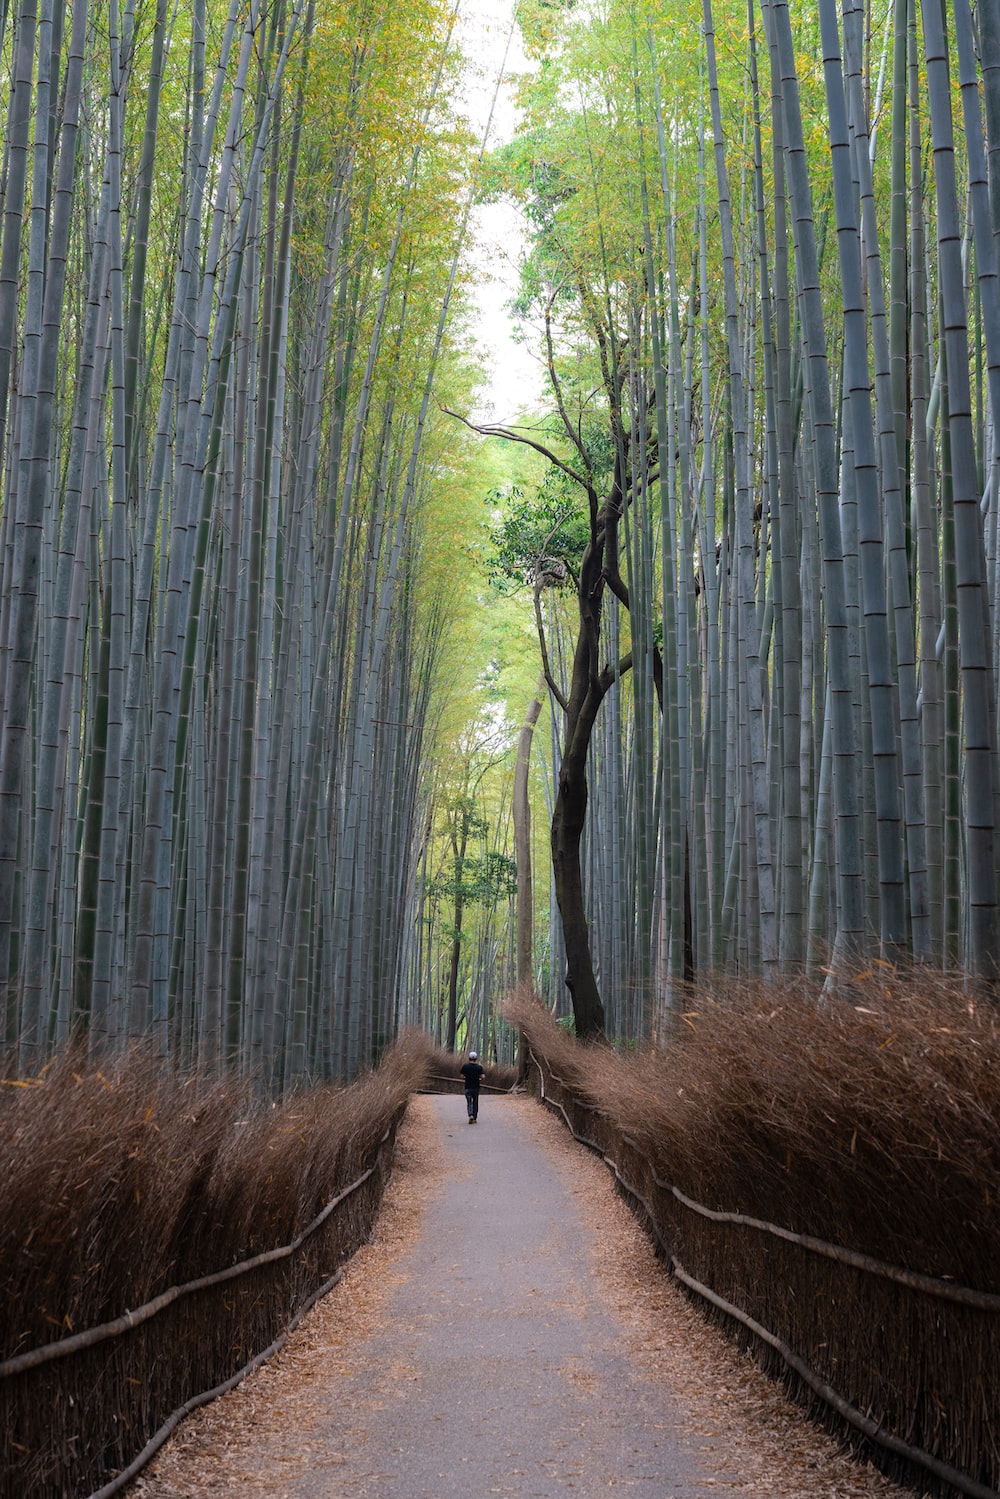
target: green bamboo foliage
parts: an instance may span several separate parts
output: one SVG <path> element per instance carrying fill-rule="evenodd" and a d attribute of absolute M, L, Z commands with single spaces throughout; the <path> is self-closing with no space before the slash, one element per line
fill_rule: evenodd
<path fill-rule="evenodd" d="M 137 10 L 130 0 L 56 6 L 5 9 L 4 55 L 12 71 L 0 278 L 3 720 L 0 729 L 0 935 L 10 1064 L 29 1072 L 74 1033 L 98 1052 L 142 1035 L 175 1060 L 251 1071 L 273 1084 L 356 1071 L 391 1039 L 425 796 L 424 727 L 433 714 L 446 615 L 433 601 L 443 585 L 420 528 L 439 503 L 429 476 L 456 443 L 431 401 L 434 379 L 461 384 L 452 330 L 461 292 L 458 257 L 471 161 L 468 138 L 451 116 L 454 7 L 421 0 L 402 18 L 391 7 L 351 5 L 319 19 L 309 3 Z M 398 101 L 391 120 L 378 102 L 389 77 Z M 394 168 L 400 138 L 413 156 L 409 173 Z M 88 130 L 76 131 L 85 91 Z"/>
<path fill-rule="evenodd" d="M 523 87 L 525 130 L 485 168 L 488 188 L 520 194 L 534 223 L 521 303 L 539 313 L 551 411 L 531 439 L 544 483 L 575 486 L 593 545 L 559 576 L 537 568 L 524 595 L 544 642 L 548 699 L 533 740 L 534 964 L 510 885 L 465 877 L 509 858 L 514 729 L 465 845 L 442 832 L 462 779 L 438 760 L 455 727 L 455 546 L 466 521 L 472 439 L 439 408 L 466 409 L 471 378 L 460 335 L 468 210 L 482 163 L 448 103 L 458 72 L 453 4 L 231 0 L 136 8 L 132 0 L 27 1 L 4 9 L 5 169 L 0 255 L 0 955 L 7 1054 L 26 1072 L 74 1033 L 99 1051 L 143 1035 L 170 1058 L 251 1072 L 274 1086 L 357 1071 L 413 1016 L 453 1043 L 508 1044 L 492 1010 L 508 975 L 532 973 L 558 1005 L 567 946 L 546 883 L 542 810 L 563 816 L 567 776 L 588 801 L 584 833 L 572 828 L 571 963 L 588 995 L 586 1025 L 637 1037 L 663 1030 L 689 980 L 710 969 L 829 971 L 831 993 L 859 966 L 908 958 L 994 975 L 997 960 L 997 644 L 1000 639 L 1000 30 L 992 7 L 752 0 L 738 17 L 702 4 L 671 16 L 638 0 L 523 15 L 527 40 L 547 62 Z M 582 729 L 561 759 L 558 723 L 571 702 L 575 655 Z M 583 578 L 577 634 L 564 587 Z"/>
<path fill-rule="evenodd" d="M 998 59 L 995 19 L 958 6 L 949 40 L 943 8 L 822 1 L 802 12 L 769 0 L 723 22 L 726 57 L 744 56 L 744 72 L 722 67 L 711 6 L 699 7 L 701 41 L 651 7 L 622 2 L 538 36 L 549 57 L 509 179 L 538 223 L 525 279 L 525 301 L 545 277 L 564 286 L 554 384 L 572 377 L 613 435 L 618 421 L 600 371 L 612 351 L 622 351 L 632 480 L 627 510 L 628 612 L 606 622 L 608 660 L 631 645 L 631 677 L 613 688 L 591 748 L 587 905 L 605 1005 L 613 1027 L 629 1035 L 654 1032 L 673 1003 L 673 979 L 720 967 L 827 971 L 831 990 L 871 960 L 963 964 L 988 976 L 995 968 L 996 663 L 998 327 Z M 654 599 L 663 686 L 650 724 L 641 677 L 647 600 Z M 647 896 L 646 839 L 655 837 L 655 935 L 638 943 Z M 962 88 L 964 134 L 954 139 L 952 79 Z M 715 159 L 711 189 L 704 168 L 706 135 Z M 658 785 L 655 819 L 647 813 L 650 783 Z"/>

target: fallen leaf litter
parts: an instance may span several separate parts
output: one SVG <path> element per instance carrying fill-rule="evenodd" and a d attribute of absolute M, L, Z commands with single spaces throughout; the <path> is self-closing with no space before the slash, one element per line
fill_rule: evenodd
<path fill-rule="evenodd" d="M 685 1431 L 704 1451 L 699 1481 L 706 1491 L 744 1499 L 900 1499 L 907 1493 L 866 1463 L 855 1461 L 785 1396 L 783 1390 L 693 1308 L 655 1259 L 646 1235 L 617 1194 L 604 1164 L 569 1138 L 562 1124 L 526 1097 L 506 1101 L 589 1208 L 595 1284 L 648 1378 L 666 1385 Z M 430 1100 L 415 1098 L 399 1134 L 395 1167 L 373 1240 L 353 1257 L 340 1284 L 310 1312 L 279 1354 L 232 1392 L 188 1418 L 128 1492 L 143 1499 L 209 1499 L 237 1492 L 246 1499 L 285 1499 L 305 1472 L 327 1471 L 332 1480 L 346 1456 L 336 1448 L 353 1440 L 351 1427 L 324 1442 L 316 1437 L 331 1381 L 355 1371 L 365 1339 L 383 1328 L 390 1292 L 405 1278 L 404 1257 L 420 1235 L 425 1204 L 440 1191 L 446 1168 Z"/>

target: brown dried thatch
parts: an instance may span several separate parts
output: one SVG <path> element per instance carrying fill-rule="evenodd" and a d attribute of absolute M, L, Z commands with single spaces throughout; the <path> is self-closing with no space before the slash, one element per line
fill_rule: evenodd
<path fill-rule="evenodd" d="M 962 981 L 881 970 L 854 979 L 848 998 L 825 1001 L 801 987 L 718 984 L 699 990 L 675 1019 L 670 1047 L 623 1056 L 608 1047 L 579 1047 L 538 1008 L 516 1003 L 507 1016 L 525 1032 L 553 1090 L 580 1132 L 600 1145 L 653 1210 L 662 1242 L 686 1273 L 760 1324 L 876 1425 L 992 1490 L 1000 1483 L 1000 1311 L 938 1297 L 855 1264 L 846 1264 L 749 1224 L 715 1221 L 682 1204 L 672 1187 L 709 1210 L 753 1218 L 922 1276 L 1000 1297 L 1000 1032 L 992 999 L 977 1000 Z M 737 1335 L 757 1343 L 766 1362 L 778 1363 L 775 1353 L 740 1326 Z"/>
<path fill-rule="evenodd" d="M 434 1046 L 430 1052 L 427 1085 L 429 1091 L 439 1093 L 461 1093 L 464 1089 L 464 1081 L 460 1072 L 461 1065 L 467 1060 L 468 1053 L 452 1053 L 441 1047 Z M 481 1084 L 483 1090 L 489 1092 L 510 1092 L 518 1083 L 518 1069 L 480 1059 L 485 1068 L 485 1074 Z"/>
<path fill-rule="evenodd" d="M 425 1081 L 429 1050 L 422 1036 L 412 1034 L 390 1051 L 379 1069 L 344 1090 L 316 1089 L 274 1104 L 255 1101 L 238 1085 L 172 1077 L 146 1056 L 134 1052 L 97 1071 L 65 1056 L 31 1087 L 5 1087 L 0 1096 L 0 1179 L 6 1184 L 0 1230 L 0 1363 L 116 1319 L 169 1290 L 295 1241 L 332 1197 L 374 1167 L 373 1173 L 294 1253 L 211 1288 L 183 1296 L 141 1326 L 68 1356 L 0 1378 L 0 1495 L 20 1499 L 37 1494 L 90 1492 L 127 1464 L 169 1415 L 187 1400 L 231 1377 L 284 1331 L 293 1315 L 370 1233 L 391 1160 L 392 1137 L 408 1098 Z"/>

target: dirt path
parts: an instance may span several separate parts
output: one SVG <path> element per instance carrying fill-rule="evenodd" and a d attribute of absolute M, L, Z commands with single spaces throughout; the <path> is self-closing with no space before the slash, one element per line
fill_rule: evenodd
<path fill-rule="evenodd" d="M 567 1494 L 589 1499 L 619 1488 L 641 1499 L 699 1499 L 720 1492 L 744 1499 L 898 1499 L 901 1491 L 871 1470 L 851 1462 L 687 1304 L 658 1266 L 643 1234 L 613 1191 L 606 1169 L 533 1102 L 522 1098 L 485 1099 L 477 1127 L 466 1126 L 461 1096 L 416 1099 L 400 1138 L 399 1161 L 374 1242 L 355 1256 L 341 1285 L 312 1312 L 281 1355 L 229 1396 L 193 1416 L 131 1491 L 148 1499 L 199 1499 L 234 1493 L 256 1499 L 441 1499 L 490 1494 L 538 1499 Z"/>

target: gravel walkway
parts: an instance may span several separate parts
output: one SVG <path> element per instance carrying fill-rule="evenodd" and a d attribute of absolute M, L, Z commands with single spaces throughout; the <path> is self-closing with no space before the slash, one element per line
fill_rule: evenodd
<path fill-rule="evenodd" d="M 641 1231 L 613 1192 L 607 1171 L 530 1099 L 484 1098 L 478 1126 L 467 1126 L 461 1095 L 416 1100 L 401 1136 L 399 1161 L 374 1242 L 355 1257 L 342 1284 L 311 1313 L 281 1355 L 229 1396 L 191 1418 L 132 1492 L 150 1499 L 207 1499 L 235 1492 L 252 1499 L 445 1499 L 482 1495 L 593 1498 L 619 1488 L 640 1499 L 700 1499 L 717 1492 L 748 1499 L 899 1499 L 902 1490 L 846 1457 L 686 1303 L 657 1264 Z"/>

